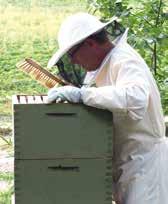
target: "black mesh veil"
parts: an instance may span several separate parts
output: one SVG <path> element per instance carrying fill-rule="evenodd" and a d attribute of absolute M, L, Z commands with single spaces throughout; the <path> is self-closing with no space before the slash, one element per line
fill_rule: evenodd
<path fill-rule="evenodd" d="M 73 65 L 70 61 L 70 60 L 66 53 L 56 64 L 56 65 L 58 69 L 58 75 L 68 82 L 78 87 L 82 87 L 84 79 L 86 73 L 84 69 L 78 65 Z"/>

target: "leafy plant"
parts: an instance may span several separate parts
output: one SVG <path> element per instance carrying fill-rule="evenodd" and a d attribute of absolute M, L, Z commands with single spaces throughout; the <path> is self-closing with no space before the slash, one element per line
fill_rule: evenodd
<path fill-rule="evenodd" d="M 161 0 L 142 0 L 138 1 L 134 0 L 88 0 L 90 12 L 100 14 L 103 20 L 109 20 L 113 16 L 117 16 L 119 21 L 122 26 L 130 28 L 129 36 L 128 40 L 133 47 L 139 51 L 146 61 L 151 69 L 154 76 L 158 83 L 161 93 L 162 98 L 162 102 L 164 109 L 165 114 L 168 114 L 168 91 L 167 86 L 165 82 L 168 78 L 168 57 L 167 59 L 168 51 L 168 2 Z"/>

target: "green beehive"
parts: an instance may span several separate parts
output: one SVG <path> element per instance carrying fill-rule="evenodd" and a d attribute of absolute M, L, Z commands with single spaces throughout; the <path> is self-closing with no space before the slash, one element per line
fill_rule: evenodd
<path fill-rule="evenodd" d="M 13 101 L 14 119 L 15 156 L 15 204 L 64 204 L 68 203 L 73 204 L 111 204 L 112 200 L 112 115 L 110 112 L 89 107 L 79 104 L 60 103 L 50 104 L 30 102 L 27 98 L 24 103 L 20 99 L 21 96 L 17 96 L 17 100 Z"/>

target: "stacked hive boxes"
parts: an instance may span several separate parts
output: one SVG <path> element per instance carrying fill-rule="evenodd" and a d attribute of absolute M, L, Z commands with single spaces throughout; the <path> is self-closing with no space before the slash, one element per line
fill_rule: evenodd
<path fill-rule="evenodd" d="M 21 103 L 13 104 L 14 116 L 15 159 L 15 204 L 64 204 L 68 203 L 77 204 L 111 204 L 112 200 L 111 196 L 112 192 L 112 113 L 85 106 L 81 104 L 58 103 L 56 104 L 45 104 Z"/>

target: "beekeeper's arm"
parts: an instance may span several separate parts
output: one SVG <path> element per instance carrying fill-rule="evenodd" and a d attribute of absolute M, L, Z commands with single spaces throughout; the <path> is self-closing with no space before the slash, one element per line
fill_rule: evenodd
<path fill-rule="evenodd" d="M 82 100 L 84 104 L 95 107 L 103 109 L 106 109 L 113 112 L 124 112 L 128 114 L 133 120 L 142 119 L 145 112 L 147 108 L 149 100 L 149 85 L 147 80 L 146 79 L 145 72 L 142 67 L 135 62 L 133 61 L 129 61 L 121 64 L 119 69 L 115 86 L 106 86 L 97 88 L 93 87 L 84 89 L 82 92 Z"/>

